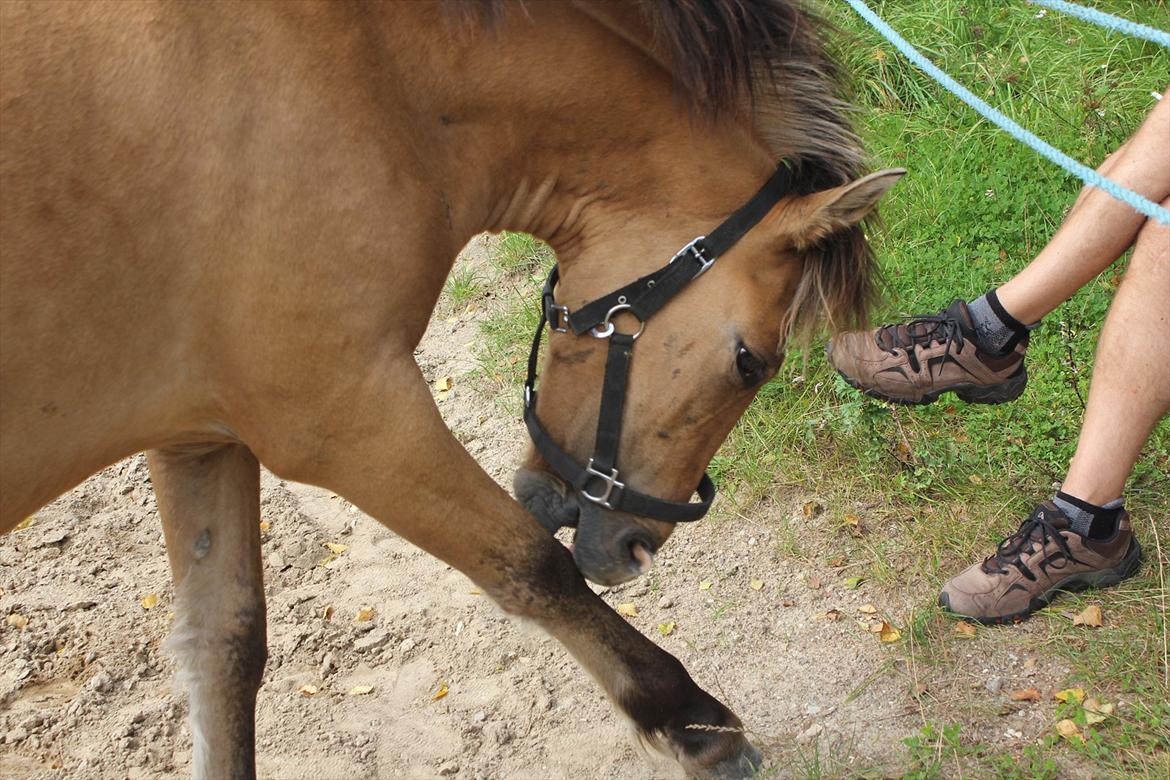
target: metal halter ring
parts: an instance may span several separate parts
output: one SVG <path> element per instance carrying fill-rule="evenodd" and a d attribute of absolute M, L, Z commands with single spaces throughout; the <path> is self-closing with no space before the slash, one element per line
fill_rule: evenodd
<path fill-rule="evenodd" d="M 592 328 L 590 332 L 595 338 L 602 339 L 606 339 L 613 335 L 616 329 L 612 321 L 613 316 L 618 313 L 625 310 L 631 310 L 632 306 L 625 303 L 620 303 L 609 309 L 601 324 Z M 631 336 L 634 341 L 643 333 L 645 326 L 645 322 L 639 319 L 639 329 Z"/>

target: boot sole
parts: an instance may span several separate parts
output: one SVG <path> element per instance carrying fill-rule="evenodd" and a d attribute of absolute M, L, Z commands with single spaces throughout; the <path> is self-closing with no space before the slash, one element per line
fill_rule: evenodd
<path fill-rule="evenodd" d="M 1023 392 L 1027 383 L 1027 368 L 1021 364 L 1020 370 L 1003 382 L 995 385 L 983 385 L 968 383 L 948 386 L 924 395 L 918 399 L 887 395 L 873 389 L 868 389 L 838 370 L 837 372 L 847 384 L 869 397 L 879 400 L 900 405 L 924 405 L 935 403 L 943 393 L 952 392 L 966 403 L 996 405 L 1016 400 Z"/>
<path fill-rule="evenodd" d="M 949 598 L 945 592 L 941 593 L 938 600 L 939 605 L 953 614 L 967 621 L 987 625 L 997 625 L 1022 622 L 1035 612 L 1046 607 L 1063 592 L 1070 593 L 1092 588 L 1100 588 L 1113 586 L 1135 575 L 1140 569 L 1143 557 L 1140 545 L 1134 537 L 1126 554 L 1116 567 L 1071 575 L 1038 596 L 1031 599 L 1028 608 L 1018 613 L 991 617 L 962 614 L 952 609 L 949 603 Z"/>

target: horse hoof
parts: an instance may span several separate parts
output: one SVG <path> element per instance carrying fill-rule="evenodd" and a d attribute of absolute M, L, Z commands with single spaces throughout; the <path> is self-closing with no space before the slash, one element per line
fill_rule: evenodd
<path fill-rule="evenodd" d="M 713 780 L 746 780 L 755 776 L 763 764 L 763 757 L 760 751 L 744 738 L 738 752 L 709 767 L 704 776 Z"/>

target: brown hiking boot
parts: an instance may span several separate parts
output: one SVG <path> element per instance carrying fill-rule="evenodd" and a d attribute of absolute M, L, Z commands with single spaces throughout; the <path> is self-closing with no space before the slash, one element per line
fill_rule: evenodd
<path fill-rule="evenodd" d="M 826 353 L 829 362 L 850 385 L 875 398 L 901 404 L 925 404 L 934 402 L 944 392 L 953 391 L 965 402 L 997 404 L 1016 399 L 1024 390 L 1027 380 L 1023 357 L 1028 342 L 1025 337 L 1007 356 L 997 356 L 980 350 L 975 341 L 976 334 L 965 301 L 956 300 L 939 315 L 917 317 L 906 323 L 885 326 L 873 331 L 856 331 L 838 335 L 827 344 Z"/>
<path fill-rule="evenodd" d="M 1045 606 L 1060 592 L 1114 585 L 1136 573 L 1141 563 L 1141 548 L 1132 533 L 1128 513 L 1121 511 L 1117 530 L 1112 538 L 1101 540 L 1086 538 L 1071 530 L 1066 515 L 1051 501 L 1037 507 L 1016 533 L 1002 541 L 993 555 L 970 567 L 947 583 L 938 598 L 941 606 L 969 620 L 985 624 L 1019 622 Z"/>

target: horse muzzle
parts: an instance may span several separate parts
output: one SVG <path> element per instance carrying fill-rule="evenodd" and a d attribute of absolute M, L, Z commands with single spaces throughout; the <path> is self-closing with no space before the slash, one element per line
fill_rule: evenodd
<path fill-rule="evenodd" d="M 571 550 L 578 569 L 588 580 L 601 585 L 612 586 L 628 581 L 648 572 L 653 565 L 654 555 L 661 543 L 656 534 L 639 524 L 630 514 L 604 510 L 599 506 L 580 500 L 579 496 L 561 480 L 548 472 L 521 468 L 514 477 L 514 490 L 517 499 L 549 533 L 555 533 L 562 527 L 573 527 L 577 530 Z"/>

